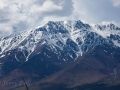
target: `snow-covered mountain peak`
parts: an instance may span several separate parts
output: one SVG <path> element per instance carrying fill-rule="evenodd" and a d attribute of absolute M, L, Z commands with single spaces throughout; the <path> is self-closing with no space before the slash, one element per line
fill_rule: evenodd
<path fill-rule="evenodd" d="M 98 25 L 98 24 L 94 26 L 93 27 L 93 31 L 97 33 L 103 37 L 106 38 L 110 37 L 111 34 L 115 35 L 119 35 L 120 37 L 120 28 L 111 23 L 107 25 Z"/>
<path fill-rule="evenodd" d="M 83 54 L 81 53 L 84 53 L 90 50 L 96 46 L 104 43 L 109 40 L 110 40 L 117 46 L 119 46 L 119 43 L 117 43 L 119 39 L 120 33 L 120 28 L 114 25 L 115 24 L 103 25 L 99 25 L 91 26 L 88 24 L 84 23 L 79 20 L 77 21 L 50 21 L 44 25 L 27 31 L 25 31 L 21 33 L 16 33 L 4 38 L 0 39 L 0 54 L 2 54 L 10 50 L 19 49 L 17 50 L 23 51 L 27 51 L 28 54 L 25 56 L 28 60 L 28 58 L 36 49 L 44 44 L 56 48 L 56 47 L 60 49 L 61 50 L 67 50 L 68 47 L 69 49 L 69 51 L 75 53 L 77 57 L 78 56 Z M 117 36 L 117 41 L 116 38 L 116 34 Z M 110 36 L 113 35 L 112 37 Z"/>
<path fill-rule="evenodd" d="M 98 25 L 100 24 L 95 25 L 96 28 L 100 30 L 109 30 L 107 29 L 112 30 L 120 30 L 120 28 L 115 25 L 116 24 L 111 23 L 110 24 L 104 25 Z"/>

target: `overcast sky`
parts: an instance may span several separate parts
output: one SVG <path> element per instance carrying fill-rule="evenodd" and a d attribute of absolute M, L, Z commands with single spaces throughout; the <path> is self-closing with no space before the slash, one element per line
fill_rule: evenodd
<path fill-rule="evenodd" d="M 34 27 L 39 26 L 42 24 L 46 23 L 48 21 L 52 21 L 69 20 L 79 20 L 83 21 L 87 23 L 94 24 L 100 23 L 105 24 L 111 22 L 117 24 L 119 27 L 120 25 L 120 0 L 0 0 L 0 37 L 2 36 L 11 34 L 14 31 L 18 31 L 27 30 Z"/>

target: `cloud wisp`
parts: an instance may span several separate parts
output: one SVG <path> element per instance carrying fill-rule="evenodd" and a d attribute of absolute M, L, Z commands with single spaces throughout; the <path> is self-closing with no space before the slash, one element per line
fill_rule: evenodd
<path fill-rule="evenodd" d="M 113 6 L 118 7 L 120 7 L 120 0 L 110 0 L 113 4 Z"/>

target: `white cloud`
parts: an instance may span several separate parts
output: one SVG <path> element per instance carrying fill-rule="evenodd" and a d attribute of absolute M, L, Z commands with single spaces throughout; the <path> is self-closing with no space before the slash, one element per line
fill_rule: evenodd
<path fill-rule="evenodd" d="M 12 33 L 13 30 L 24 30 L 32 28 L 40 25 L 50 20 L 54 21 L 67 20 L 81 20 L 87 23 L 98 23 L 104 21 L 114 21 L 119 23 L 120 10 L 117 10 L 112 7 L 111 6 L 110 1 L 108 0 L 93 0 L 93 2 L 92 2 L 89 0 L 23 0 L 25 1 L 19 0 L 11 0 L 13 1 L 7 0 L 0 0 L 0 36 L 3 36 L 4 30 L 10 32 L 8 33 Z M 113 2 L 115 6 L 119 6 L 120 4 L 120 0 L 111 0 L 111 2 Z"/>
<path fill-rule="evenodd" d="M 74 9 L 75 7 L 74 12 L 73 14 L 76 19 L 79 19 L 85 22 L 90 23 L 100 23 L 104 21 L 114 21 L 119 23 L 120 22 L 119 19 L 120 13 L 120 9 L 118 8 L 113 7 L 110 2 L 109 0 L 93 0 L 93 2 L 92 2 L 89 0 L 73 0 L 74 2 Z M 120 0 L 117 2 L 118 4 L 120 1 Z M 117 0 L 113 0 L 114 2 Z"/>
<path fill-rule="evenodd" d="M 110 0 L 113 4 L 116 8 L 117 7 L 120 6 L 120 0 Z"/>
<path fill-rule="evenodd" d="M 118 24 L 114 21 L 104 21 L 100 23 L 103 25 L 107 25 L 113 23 L 114 24 Z"/>
<path fill-rule="evenodd" d="M 0 23 L 0 37 L 1 37 L 12 34 L 13 32 L 12 27 L 9 25 L 3 24 L 1 25 Z"/>
<path fill-rule="evenodd" d="M 72 0 L 63 0 L 65 1 L 61 0 L 23 0 L 25 1 L 17 0 L 11 0 L 13 1 L 7 0 L 0 0 L 0 36 L 6 35 L 4 34 L 3 34 L 5 29 L 11 32 L 11 31 L 16 30 L 24 30 L 32 28 L 40 25 L 42 21 L 48 20 L 49 22 L 49 19 L 53 18 L 58 20 L 58 17 L 60 21 L 62 17 L 68 17 L 72 14 L 73 10 L 73 5 Z M 6 27 L 8 28 L 5 28 Z"/>
<path fill-rule="evenodd" d="M 42 14 L 46 12 L 49 12 L 60 11 L 64 8 L 63 7 L 61 4 L 57 5 L 53 2 L 51 1 L 45 1 L 42 6 L 36 5 L 32 5 L 34 6 L 30 7 L 30 13 L 37 13 Z"/>
<path fill-rule="evenodd" d="M 55 3 L 51 1 L 45 1 L 42 7 L 40 7 L 42 12 L 42 10 L 45 11 L 49 12 L 53 11 L 62 10 L 63 8 L 63 6 L 59 4 L 60 5 L 55 5 Z"/>
<path fill-rule="evenodd" d="M 0 1 L 0 9 L 3 9 L 6 5 L 4 3 Z"/>

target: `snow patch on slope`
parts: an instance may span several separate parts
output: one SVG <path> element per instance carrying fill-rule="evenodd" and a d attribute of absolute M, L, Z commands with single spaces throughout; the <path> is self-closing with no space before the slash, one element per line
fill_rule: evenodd
<path fill-rule="evenodd" d="M 77 57 L 88 51 L 93 48 L 101 42 L 99 38 L 102 38 L 100 37 L 101 35 L 103 39 L 107 39 L 106 40 L 110 37 L 111 34 L 115 35 L 119 35 L 120 37 L 120 28 L 117 27 L 112 24 L 108 25 L 99 25 L 91 26 L 87 24 L 83 23 L 79 20 L 80 21 L 65 21 L 53 22 L 51 21 L 46 24 L 42 26 L 40 26 L 31 30 L 26 31 L 21 33 L 14 34 L 10 36 L 0 39 L 0 54 L 1 54 L 7 51 L 17 49 L 21 51 L 27 50 L 28 54 L 26 57 L 25 53 L 23 53 L 26 59 L 26 61 L 28 60 L 30 55 L 36 50 L 38 45 L 48 44 L 54 52 L 58 52 L 57 51 L 56 47 L 60 48 L 62 51 L 66 45 L 68 40 L 70 40 L 76 45 L 77 45 L 76 47 L 72 46 L 69 46 L 70 49 L 74 51 L 74 52 L 77 56 Z M 117 41 L 113 40 L 112 41 L 116 46 L 120 47 L 120 45 Z M 93 36 L 90 36 L 91 32 Z M 73 58 L 72 54 L 71 56 L 70 54 L 71 58 Z M 78 48 L 77 49 L 77 50 L 74 49 Z M 89 38 L 88 36 L 89 34 Z M 89 41 L 90 40 L 92 41 Z"/>

